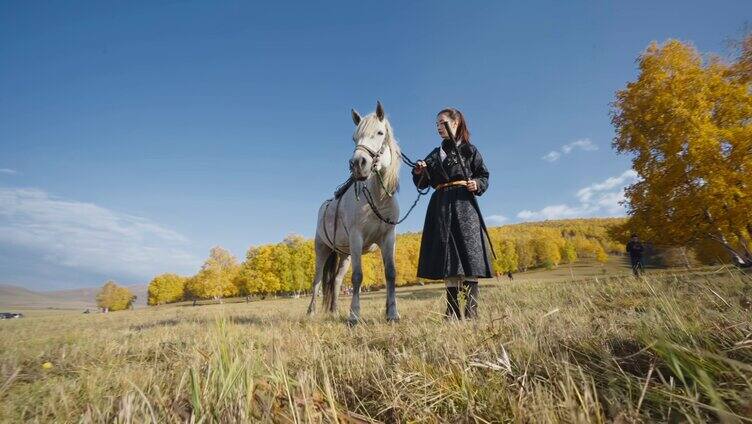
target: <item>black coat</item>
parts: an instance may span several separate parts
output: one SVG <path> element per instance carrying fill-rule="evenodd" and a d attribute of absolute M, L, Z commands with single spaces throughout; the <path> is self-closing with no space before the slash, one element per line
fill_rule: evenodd
<path fill-rule="evenodd" d="M 626 252 L 629 253 L 631 259 L 635 260 L 637 259 L 641 259 L 644 249 L 643 244 L 639 241 L 634 241 L 630 240 L 626 246 Z"/>
<path fill-rule="evenodd" d="M 483 229 L 482 217 L 473 193 L 469 192 L 465 186 L 455 186 L 434 191 L 428 206 L 422 236 L 417 277 L 429 279 L 443 279 L 447 277 L 462 275 L 469 277 L 492 277 L 493 271 L 490 245 L 486 234 Z M 450 142 L 446 141 L 442 144 L 445 151 L 449 150 L 443 163 L 440 159 L 439 147 L 433 150 L 425 159 L 427 166 L 423 173 L 429 176 L 413 174 L 413 181 L 418 188 L 433 187 L 443 183 L 465 179 L 461 168 Z M 471 178 L 477 181 L 478 189 L 474 194 L 480 196 L 487 190 L 489 173 L 484 164 L 481 154 L 474 145 L 463 143 L 459 149 Z"/>

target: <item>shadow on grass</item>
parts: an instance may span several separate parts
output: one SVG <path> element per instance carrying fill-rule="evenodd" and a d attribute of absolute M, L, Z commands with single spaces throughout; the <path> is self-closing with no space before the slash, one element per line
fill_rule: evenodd
<path fill-rule="evenodd" d="M 141 324 L 136 325 L 132 325 L 128 328 L 132 331 L 142 331 L 162 327 L 171 327 L 176 325 L 182 322 L 184 320 L 172 319 L 167 319 Z"/>
<path fill-rule="evenodd" d="M 209 325 L 216 324 L 217 319 L 201 318 L 199 319 L 191 318 L 185 319 L 168 319 L 147 323 L 137 325 L 133 325 L 128 328 L 132 331 L 144 331 L 158 328 L 171 327 L 182 323 L 186 323 L 204 325 Z M 261 327 L 267 327 L 276 320 L 272 319 L 263 319 L 255 315 L 232 315 L 226 317 L 227 322 L 238 325 L 247 325 Z M 288 319 L 283 320 L 288 321 Z"/>
<path fill-rule="evenodd" d="M 269 324 L 274 321 L 268 319 L 264 320 L 255 315 L 245 315 L 241 316 L 232 316 L 228 317 L 228 321 L 234 324 L 240 325 L 244 325 L 261 326 L 268 327 Z"/>
<path fill-rule="evenodd" d="M 441 296 L 445 293 L 445 289 L 443 285 L 439 286 L 435 287 L 427 288 L 422 288 L 418 290 L 404 291 L 397 291 L 397 299 L 414 300 L 418 300 L 431 299 L 436 298 Z"/>

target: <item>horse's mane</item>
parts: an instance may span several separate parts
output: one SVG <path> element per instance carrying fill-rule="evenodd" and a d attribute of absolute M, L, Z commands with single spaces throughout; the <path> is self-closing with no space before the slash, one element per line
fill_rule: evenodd
<path fill-rule="evenodd" d="M 391 156 L 391 162 L 389 168 L 382 168 L 382 176 L 385 186 L 390 194 L 396 192 L 399 187 L 399 174 L 401 162 L 401 151 L 388 118 L 384 117 L 384 124 L 386 128 L 386 138 Z M 364 116 L 356 129 L 354 136 L 356 140 L 361 138 L 376 131 L 379 120 L 375 113 Z M 388 193 L 382 193 L 383 198 Z"/>

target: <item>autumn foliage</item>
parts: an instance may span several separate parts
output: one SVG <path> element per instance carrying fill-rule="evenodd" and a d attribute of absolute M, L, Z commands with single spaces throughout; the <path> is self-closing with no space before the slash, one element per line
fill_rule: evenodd
<path fill-rule="evenodd" d="M 752 71 L 752 33 L 741 44 L 739 57 L 730 63 L 713 56 L 705 58 L 691 45 L 673 40 L 660 44 L 652 43 L 638 59 L 639 77 L 617 93 L 612 118 L 617 133 L 612 146 L 619 152 L 633 155 L 632 164 L 640 179 L 626 190 L 630 219 L 621 232 L 638 231 L 642 237 L 659 244 L 695 247 L 700 256 L 708 254 L 708 240 L 724 249 L 738 265 L 752 266 L 750 247 L 752 232 Z"/>
<path fill-rule="evenodd" d="M 175 274 L 167 273 L 155 277 L 150 283 L 148 289 L 148 305 L 156 305 L 177 302 L 183 300 L 185 296 L 185 285 L 187 278 Z"/>
<path fill-rule="evenodd" d="M 192 299 L 218 299 L 235 296 L 239 293 L 238 288 L 235 283 L 235 278 L 240 269 L 240 267 L 235 257 L 228 251 L 221 247 L 217 246 L 211 249 L 210 254 L 198 274 L 188 279 L 185 284 L 185 290 L 188 297 Z"/>
<path fill-rule="evenodd" d="M 111 311 L 115 311 L 129 309 L 135 300 L 136 299 L 132 292 L 128 288 L 120 286 L 112 281 L 107 281 L 104 285 L 96 297 L 97 305 L 101 308 Z"/>

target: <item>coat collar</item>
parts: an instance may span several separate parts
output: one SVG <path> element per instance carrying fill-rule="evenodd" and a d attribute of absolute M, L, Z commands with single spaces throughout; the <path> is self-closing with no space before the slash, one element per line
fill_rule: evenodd
<path fill-rule="evenodd" d="M 447 139 L 444 139 L 441 144 L 441 146 L 437 149 L 439 153 L 441 161 L 448 155 L 451 155 L 454 149 L 451 145 L 451 141 Z M 464 158 L 468 158 L 472 156 L 472 148 L 470 143 L 458 143 L 457 146 L 460 153 Z"/>

